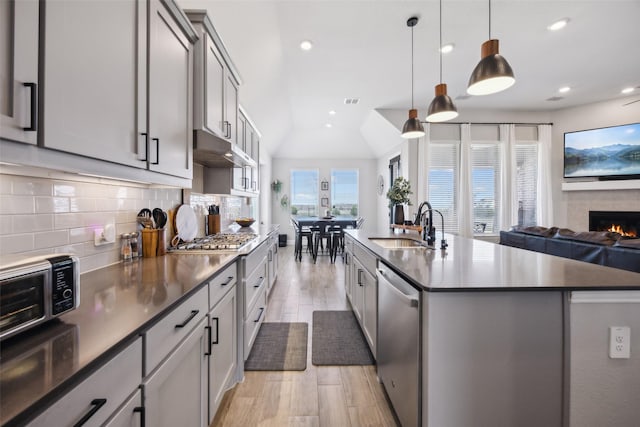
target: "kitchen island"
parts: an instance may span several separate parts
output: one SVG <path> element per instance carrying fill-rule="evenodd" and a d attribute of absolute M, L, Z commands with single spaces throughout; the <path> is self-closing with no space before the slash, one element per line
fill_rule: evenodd
<path fill-rule="evenodd" d="M 639 400 L 640 392 L 640 274 L 455 236 L 446 236 L 449 246 L 444 250 L 439 249 L 439 233 L 436 249 L 408 245 L 394 249 L 391 239 L 420 239 L 417 234 L 380 231 L 348 230 L 346 234 L 353 245 L 365 250 L 377 259 L 378 281 L 377 321 L 378 372 L 401 420 L 401 413 L 408 413 L 406 425 L 439 426 L 445 425 L 466 426 L 587 426 L 592 425 L 635 426 L 640 418 Z M 394 402 L 393 395 L 410 363 L 406 352 L 390 356 L 381 351 L 391 346 L 385 340 L 410 333 L 411 325 L 389 326 L 403 316 L 397 311 L 384 318 L 389 293 L 383 293 L 382 276 L 389 270 L 419 292 L 419 301 L 404 305 L 400 310 L 410 310 L 412 305 L 418 306 L 416 336 L 403 341 L 408 346 L 414 340 L 419 380 L 413 413 L 403 408 L 408 394 Z M 631 358 L 609 358 L 610 327 L 630 326 Z M 391 366 L 390 374 L 385 373 L 385 366 Z"/>
<path fill-rule="evenodd" d="M 278 227 L 255 227 L 251 230 L 259 236 L 238 251 L 222 251 L 203 253 L 174 253 L 152 258 L 140 258 L 128 263 L 120 263 L 82 274 L 80 278 L 80 304 L 77 309 L 26 333 L 2 342 L 0 385 L 0 425 L 24 425 L 98 369 L 124 348 L 128 347 L 175 308 L 201 292 L 213 278 L 230 267 L 241 258 L 250 254 L 277 233 Z"/>

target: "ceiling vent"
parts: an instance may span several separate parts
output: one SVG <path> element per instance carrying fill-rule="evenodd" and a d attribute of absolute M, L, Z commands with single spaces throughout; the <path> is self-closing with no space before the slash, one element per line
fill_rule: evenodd
<path fill-rule="evenodd" d="M 344 100 L 344 104 L 349 105 L 355 105 L 359 103 L 359 98 L 345 98 Z"/>
<path fill-rule="evenodd" d="M 555 96 L 553 97 L 549 97 L 551 98 L 546 99 L 546 101 L 558 101 L 564 99 L 563 97 Z"/>
<path fill-rule="evenodd" d="M 459 95 L 454 99 L 459 100 L 466 100 L 470 98 L 471 96 L 472 95 L 462 94 L 464 95 Z"/>

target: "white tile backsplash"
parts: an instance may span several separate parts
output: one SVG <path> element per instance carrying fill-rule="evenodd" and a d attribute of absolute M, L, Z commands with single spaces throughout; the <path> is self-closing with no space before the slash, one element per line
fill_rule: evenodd
<path fill-rule="evenodd" d="M 153 188 L 140 184 L 111 181 L 105 184 L 88 177 L 87 182 L 78 181 L 76 176 L 72 182 L 57 178 L 45 178 L 11 174 L 0 174 L 0 256 L 11 254 L 35 255 L 57 253 L 73 253 L 79 257 L 81 273 L 120 262 L 120 234 L 136 231 L 136 216 L 140 209 L 158 207 L 168 211 L 178 209 L 182 199 L 182 190 L 178 188 Z M 96 247 L 94 243 L 94 228 L 103 227 L 108 223 L 115 223 L 117 237 L 115 243 Z"/>

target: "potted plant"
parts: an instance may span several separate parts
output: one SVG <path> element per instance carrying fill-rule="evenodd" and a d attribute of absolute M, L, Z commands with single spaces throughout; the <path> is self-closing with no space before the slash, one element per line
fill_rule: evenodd
<path fill-rule="evenodd" d="M 282 182 L 277 179 L 273 181 L 271 185 L 272 190 L 277 194 L 280 193 L 282 185 Z"/>
<path fill-rule="evenodd" d="M 404 222 L 404 204 L 412 205 L 408 195 L 412 194 L 410 182 L 402 177 L 399 177 L 394 180 L 393 184 L 386 195 L 389 201 L 389 207 L 394 209 L 394 224 L 398 224 L 402 225 Z"/>

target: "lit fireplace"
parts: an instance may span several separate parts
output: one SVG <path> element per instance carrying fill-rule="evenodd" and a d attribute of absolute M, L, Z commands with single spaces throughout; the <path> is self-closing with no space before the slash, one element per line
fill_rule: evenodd
<path fill-rule="evenodd" d="M 623 235 L 621 236 L 633 237 L 637 237 L 635 232 L 631 231 L 624 230 L 622 226 L 616 224 L 612 224 L 611 227 L 606 230 L 607 231 L 613 232 Z"/>
<path fill-rule="evenodd" d="M 619 233 L 624 236 L 636 238 L 640 236 L 640 212 L 618 211 L 589 211 L 589 231 L 607 231 Z"/>

